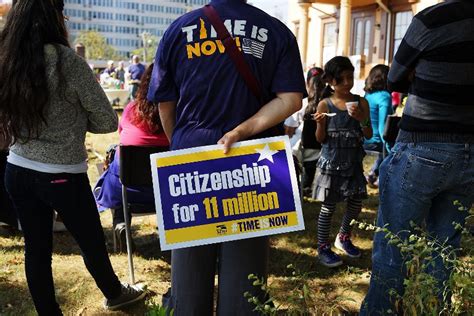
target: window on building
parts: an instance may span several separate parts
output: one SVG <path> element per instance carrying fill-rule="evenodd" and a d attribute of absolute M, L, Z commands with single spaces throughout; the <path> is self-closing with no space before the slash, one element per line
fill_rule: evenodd
<path fill-rule="evenodd" d="M 323 39 L 322 56 L 321 65 L 323 65 L 333 57 L 336 55 L 337 34 L 336 31 L 336 22 L 323 22 Z"/>
<path fill-rule="evenodd" d="M 403 12 L 399 12 L 395 13 L 394 21 L 393 36 L 392 46 L 393 48 L 391 52 L 392 59 L 398 49 L 411 21 L 412 21 L 413 15 L 412 11 L 401 11 Z"/>
<path fill-rule="evenodd" d="M 373 47 L 374 21 L 374 16 L 370 14 L 366 13 L 359 14 L 354 14 L 352 29 L 352 36 L 351 55 L 364 55 L 366 59 L 366 62 L 370 63 L 372 59 L 372 52 L 371 47 Z"/>

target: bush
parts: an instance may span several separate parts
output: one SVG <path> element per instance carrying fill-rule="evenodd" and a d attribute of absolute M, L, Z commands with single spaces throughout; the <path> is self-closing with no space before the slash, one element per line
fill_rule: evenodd
<path fill-rule="evenodd" d="M 380 228 L 366 223 L 354 222 L 362 229 L 384 232 L 389 244 L 395 245 L 399 248 L 405 264 L 406 274 L 404 281 L 404 292 L 401 297 L 395 291 L 391 293 L 395 299 L 397 315 L 403 311 L 410 315 L 458 315 L 471 313 L 474 308 L 474 269 L 473 251 L 474 245 L 474 239 L 471 233 L 458 223 L 452 223 L 456 229 L 460 231 L 464 238 L 466 247 L 462 249 L 455 249 L 430 235 L 423 229 L 411 223 L 412 230 L 408 232 L 391 233 L 386 227 Z M 434 265 L 435 253 L 440 256 L 444 265 L 450 269 L 448 279 L 441 285 L 429 272 Z M 473 209 L 469 210 L 457 201 L 453 202 L 461 212 L 469 212 L 467 219 L 474 218 Z M 408 238 L 401 238 L 400 233 L 409 233 Z M 464 259 L 459 256 L 460 252 L 464 252 Z"/>

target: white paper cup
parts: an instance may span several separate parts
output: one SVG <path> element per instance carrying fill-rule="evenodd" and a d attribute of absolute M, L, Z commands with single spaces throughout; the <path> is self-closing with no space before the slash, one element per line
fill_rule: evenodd
<path fill-rule="evenodd" d="M 354 107 L 357 107 L 358 105 L 358 101 L 354 101 L 352 102 L 347 102 L 345 103 L 346 107 L 347 110 L 351 110 L 353 106 Z"/>

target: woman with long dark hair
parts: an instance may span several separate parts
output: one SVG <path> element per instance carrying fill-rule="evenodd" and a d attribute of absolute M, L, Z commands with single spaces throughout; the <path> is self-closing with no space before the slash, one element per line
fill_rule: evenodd
<path fill-rule="evenodd" d="M 61 310 L 56 300 L 51 266 L 53 210 L 57 211 L 67 228 L 80 246 L 86 266 L 105 297 L 105 308 L 116 309 L 141 299 L 144 295 L 143 291 L 130 285 L 121 284 L 114 272 L 107 254 L 103 232 L 87 175 L 87 155 L 84 143 L 86 132 L 99 133 L 113 132 L 117 126 L 117 117 L 87 63 L 69 47 L 63 12 L 64 5 L 63 0 L 15 0 L 0 37 L 0 138 L 11 147 L 5 174 L 5 185 L 19 217 L 25 240 L 25 267 L 28 286 L 37 311 L 41 315 L 62 315 Z"/>
<path fill-rule="evenodd" d="M 169 143 L 162 127 L 159 115 L 159 107 L 155 104 L 147 100 L 147 94 L 153 68 L 153 64 L 150 64 L 143 75 L 135 100 L 129 103 L 124 110 L 119 125 L 120 143 L 124 145 L 143 146 L 151 146 L 162 147 L 164 152 L 169 149 Z M 102 175 L 95 187 L 97 205 L 102 209 L 113 209 L 113 220 L 114 232 L 119 242 L 119 251 L 126 252 L 125 220 L 124 217 L 122 199 L 122 186 L 120 180 L 120 172 L 119 159 L 113 159 L 109 167 Z M 154 204 L 154 197 L 152 187 L 129 187 L 128 191 L 129 203 Z"/>

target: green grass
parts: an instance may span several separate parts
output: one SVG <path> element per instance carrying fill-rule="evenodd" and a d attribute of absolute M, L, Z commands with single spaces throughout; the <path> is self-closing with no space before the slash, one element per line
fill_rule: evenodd
<path fill-rule="evenodd" d="M 335 269 L 329 269 L 319 264 L 316 259 L 316 218 L 320 208 L 320 202 L 304 199 L 303 208 L 306 230 L 301 232 L 278 235 L 271 238 L 270 267 L 269 283 L 277 303 L 285 305 L 292 290 L 299 285 L 287 267 L 290 263 L 306 274 L 305 279 L 312 297 L 312 315 L 355 314 L 368 288 L 369 274 L 371 262 L 372 232 L 353 229 L 354 243 L 362 249 L 362 258 L 356 259 L 344 258 L 345 265 Z M 69 233 L 55 233 L 54 240 L 53 271 L 58 300 L 65 315 L 144 315 L 147 308 L 146 303 L 134 307 L 124 312 L 107 312 L 102 307 L 103 297 L 83 264 L 79 249 Z M 146 284 L 150 292 L 148 299 L 158 304 L 170 285 L 170 252 L 160 252 L 156 227 L 156 217 L 152 215 L 133 218 L 134 240 L 137 248 L 134 256 L 136 280 Z M 21 234 L 9 232 L 0 226 L 0 315 L 34 315 L 35 311 L 27 287 L 23 267 L 23 240 Z M 87 139 L 89 158 L 91 184 L 94 184 L 98 176 L 95 166 L 100 160 L 94 151 L 103 156 L 109 144 L 118 141 L 117 133 L 103 136 L 89 135 Z M 378 200 L 377 191 L 369 189 L 369 199 L 364 202 L 360 220 L 374 223 Z M 128 268 L 126 254 L 111 254 L 111 261 L 116 272 L 121 280 L 128 281 Z M 112 228 L 110 212 L 104 212 L 100 216 L 110 251 L 112 250 Z M 333 219 L 331 238 L 335 237 L 342 219 L 344 205 L 339 205 Z M 373 160 L 369 158 L 366 162 L 366 167 Z"/>

